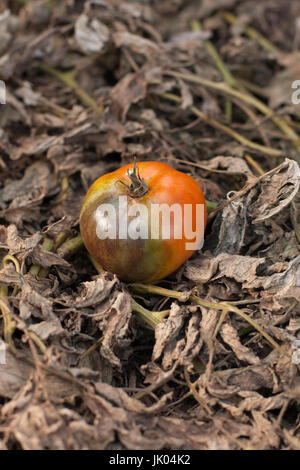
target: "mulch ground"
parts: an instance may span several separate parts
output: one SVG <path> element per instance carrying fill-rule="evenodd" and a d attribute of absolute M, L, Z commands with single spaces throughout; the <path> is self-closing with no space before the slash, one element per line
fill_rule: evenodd
<path fill-rule="evenodd" d="M 167 0 L 153 1 L 2 0 L 0 10 L 0 186 L 0 449 L 300 449 L 299 402 L 300 324 L 299 311 L 300 289 L 300 169 L 300 107 L 296 80 L 300 80 L 300 1 L 272 0 Z M 111 273 L 97 272 L 81 242 L 78 223 L 81 204 L 87 189 L 97 177 L 133 161 L 159 160 L 193 176 L 203 187 L 210 211 L 203 248 L 172 275 L 155 286 L 128 286 Z M 143 320 L 143 308 L 150 312 L 168 311 L 163 320 L 152 326 Z"/>

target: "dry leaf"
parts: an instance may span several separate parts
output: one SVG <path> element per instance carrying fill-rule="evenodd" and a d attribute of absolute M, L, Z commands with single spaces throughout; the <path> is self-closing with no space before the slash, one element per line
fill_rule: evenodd
<path fill-rule="evenodd" d="M 255 365 L 260 363 L 260 359 L 248 348 L 246 346 L 242 345 L 239 339 L 237 332 L 233 326 L 227 323 L 222 326 L 221 331 L 221 335 L 224 341 L 231 347 L 235 354 L 241 361 L 245 361 L 251 364 Z"/>

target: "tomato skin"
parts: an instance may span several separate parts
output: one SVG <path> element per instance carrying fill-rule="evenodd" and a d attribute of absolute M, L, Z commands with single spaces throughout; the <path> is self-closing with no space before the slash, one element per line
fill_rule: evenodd
<path fill-rule="evenodd" d="M 129 195 L 127 187 L 119 181 L 127 182 L 129 179 L 127 171 L 133 169 L 133 164 L 126 165 L 115 171 L 102 176 L 95 181 L 89 189 L 84 199 L 80 216 L 80 230 L 85 245 L 90 254 L 104 269 L 113 273 L 126 282 L 154 282 L 164 278 L 173 272 L 189 258 L 195 250 L 186 250 L 186 243 L 190 241 L 185 235 L 184 230 L 181 239 L 174 239 L 174 216 L 171 216 L 171 239 L 154 239 L 149 236 L 147 239 L 115 238 L 100 239 L 97 234 L 97 208 L 104 204 L 111 204 L 118 214 L 117 225 L 126 214 L 119 213 L 119 196 L 126 196 L 128 209 L 136 204 L 143 204 L 150 212 L 153 204 L 166 204 L 170 206 L 177 203 L 183 210 L 184 204 L 189 204 L 192 212 L 192 225 L 202 240 L 204 235 L 207 213 L 204 195 L 198 183 L 190 176 L 174 169 L 168 165 L 160 162 L 137 162 L 137 168 L 141 177 L 148 187 L 148 192 L 138 197 Z M 196 227 L 196 204 L 204 205 L 204 220 Z M 152 228 L 149 224 L 149 234 Z"/>

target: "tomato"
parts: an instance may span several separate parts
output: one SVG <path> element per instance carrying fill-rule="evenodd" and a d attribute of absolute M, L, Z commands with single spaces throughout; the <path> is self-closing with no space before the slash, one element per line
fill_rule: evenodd
<path fill-rule="evenodd" d="M 104 175 L 97 179 L 89 189 L 83 202 L 80 217 L 80 230 L 85 245 L 89 253 L 104 269 L 113 273 L 126 282 L 153 282 L 164 278 L 173 272 L 199 248 L 203 239 L 207 216 L 207 211 L 204 196 L 200 186 L 192 177 L 174 169 L 165 163 L 149 161 L 126 165 L 113 172 Z"/>

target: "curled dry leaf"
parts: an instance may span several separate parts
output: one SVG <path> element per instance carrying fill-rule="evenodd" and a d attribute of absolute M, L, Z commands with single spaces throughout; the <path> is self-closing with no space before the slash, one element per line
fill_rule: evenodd
<path fill-rule="evenodd" d="M 238 411 L 237 409 L 236 413 L 241 415 L 245 411 L 251 411 L 258 410 L 261 412 L 266 412 L 270 410 L 280 409 L 285 403 L 287 398 L 287 393 L 281 393 L 275 396 L 266 398 L 258 392 L 254 391 L 240 391 L 238 394 L 242 399 L 239 404 Z"/>
<path fill-rule="evenodd" d="M 33 366 L 28 363 L 24 358 L 15 356 L 6 347 L 6 359 L 5 364 L 1 364 L 0 387 L 1 396 L 12 399 L 13 401 L 7 403 L 7 407 L 1 410 L 0 421 L 6 413 L 11 412 L 18 406 L 17 402 L 19 398 L 22 402 L 21 407 L 25 399 L 23 395 L 26 385 L 34 375 L 35 371 Z M 52 396 L 56 396 L 59 402 L 62 398 L 69 398 L 74 392 L 74 386 L 67 381 L 63 381 L 54 375 L 44 377 L 46 378 L 48 391 Z M 27 402 L 31 400 L 29 395 Z"/>
<path fill-rule="evenodd" d="M 300 287 L 299 283 L 300 273 L 300 255 L 299 255 L 290 262 L 286 270 L 281 273 L 276 273 L 271 276 L 266 278 L 262 280 L 258 279 L 258 283 L 261 282 L 261 284 L 266 293 L 267 300 L 273 305 L 273 309 L 274 307 L 281 308 L 281 301 L 291 298 L 296 300 L 296 305 L 300 303 Z M 252 285 L 257 283 L 253 281 Z"/>
<path fill-rule="evenodd" d="M 141 367 L 141 371 L 145 374 L 144 384 L 150 384 L 146 391 L 148 393 L 167 382 L 172 378 L 174 372 L 178 364 L 175 362 L 172 368 L 166 371 L 162 369 L 154 362 L 149 362 L 149 363 Z"/>
<path fill-rule="evenodd" d="M 185 273 L 188 278 L 196 282 L 205 283 L 212 279 L 214 280 L 219 279 L 224 276 L 225 277 L 232 278 L 241 283 L 251 283 L 251 281 L 255 280 L 257 276 L 257 268 L 265 262 L 264 258 L 256 258 L 247 256 L 233 255 L 224 253 L 214 257 L 210 256 L 200 257 L 196 260 L 188 262 Z"/>
<path fill-rule="evenodd" d="M 13 255 L 22 252 L 29 252 L 36 247 L 41 240 L 42 237 L 40 233 L 36 232 L 31 236 L 25 238 L 18 235 L 18 230 L 16 225 L 12 224 L 7 227 L 0 225 L 0 248 L 9 250 L 9 254 Z"/>
<path fill-rule="evenodd" d="M 34 194 L 35 190 L 42 190 L 43 194 L 50 193 L 54 190 L 57 184 L 56 180 L 51 170 L 51 166 L 46 162 L 39 160 L 28 167 L 25 172 L 23 178 L 9 182 L 4 188 L 0 190 L 0 204 L 3 209 L 5 208 L 8 201 L 11 201 L 17 198 L 24 198 L 28 197 L 28 194 Z"/>
<path fill-rule="evenodd" d="M 12 263 L 8 263 L 1 269 L 0 274 L 0 285 L 3 286 L 17 285 L 16 286 L 22 285 L 22 278 L 16 271 L 15 267 Z"/>
<path fill-rule="evenodd" d="M 218 156 L 209 160 L 205 160 L 201 161 L 201 166 L 209 168 L 209 169 L 218 170 L 218 172 L 223 172 L 228 175 L 234 174 L 238 174 L 247 175 L 249 179 L 249 177 L 253 176 L 253 173 L 244 159 L 238 157 L 224 156 Z"/>
<path fill-rule="evenodd" d="M 217 254 L 225 252 L 235 254 L 240 253 L 245 243 L 245 234 L 250 232 L 249 224 L 255 224 L 254 229 L 257 232 L 262 231 L 263 235 L 265 231 L 263 226 L 260 230 L 260 224 L 284 210 L 286 206 L 290 204 L 298 193 L 300 184 L 300 170 L 298 164 L 294 161 L 286 159 L 283 163 L 265 175 L 255 181 L 251 180 L 248 185 L 239 192 L 228 195 L 233 199 L 223 210 L 214 223 L 214 232 L 218 231 L 219 235 L 215 252 Z"/>
<path fill-rule="evenodd" d="M 37 336 L 39 338 L 43 341 L 45 341 L 49 339 L 49 338 L 53 336 L 57 337 L 60 335 L 61 337 L 64 333 L 64 331 L 60 323 L 59 319 L 55 318 L 55 319 L 44 321 L 39 322 L 41 323 L 36 324 L 32 324 L 28 327 L 28 331 L 34 332 Z"/>
<path fill-rule="evenodd" d="M 180 306 L 172 302 L 170 313 L 168 318 L 158 325 L 155 330 L 155 343 L 152 355 L 152 360 L 156 361 L 161 358 L 162 365 L 164 370 L 169 370 L 177 364 L 185 366 L 189 369 L 193 369 L 193 360 L 198 354 L 203 344 L 203 337 L 200 330 L 201 314 L 199 308 L 195 306 Z"/>
<path fill-rule="evenodd" d="M 218 219 L 221 219 L 220 228 L 218 235 L 218 243 L 214 253 L 218 254 L 223 252 L 233 254 L 240 253 L 241 250 L 244 244 L 244 239 L 247 226 L 247 208 L 248 198 L 244 198 L 244 200 L 237 200 L 233 201 L 223 209 L 221 216 L 217 219 L 216 226 L 219 221 Z"/>
<path fill-rule="evenodd" d="M 272 390 L 274 385 L 274 378 L 271 369 L 267 366 L 260 365 L 256 365 L 244 367 L 240 367 L 236 369 L 231 369 L 219 371 L 216 371 L 211 375 L 210 380 L 207 385 L 208 392 L 213 396 L 222 399 L 227 399 L 234 396 L 239 392 L 243 390 L 248 392 L 254 390 L 258 390 L 264 388 Z M 204 379 L 200 376 L 199 383 Z"/>
<path fill-rule="evenodd" d="M 132 103 L 136 103 L 146 96 L 147 88 L 148 84 L 160 81 L 160 69 L 156 67 L 147 66 L 135 73 L 128 74 L 121 80 L 118 83 L 110 92 L 111 106 L 112 113 L 120 120 L 124 121 L 127 113 Z"/>
<path fill-rule="evenodd" d="M 68 297 L 64 295 L 60 297 L 60 302 L 70 308 L 75 308 L 79 316 L 81 310 L 92 319 L 102 333 L 100 351 L 102 356 L 108 361 L 110 365 L 121 369 L 121 357 L 127 360 L 131 352 L 130 345 L 133 339 L 133 332 L 129 327 L 132 311 L 130 298 L 128 294 L 119 290 L 120 284 L 116 276 L 106 273 L 102 273 L 93 281 L 83 283 L 83 287 L 81 293 L 74 299 Z"/>
<path fill-rule="evenodd" d="M 115 298 L 105 316 L 99 318 L 99 311 L 96 310 L 96 314 L 98 318 L 99 326 L 102 331 L 103 339 L 101 342 L 101 353 L 111 364 L 120 369 L 121 369 L 121 358 L 126 361 L 132 353 L 130 346 L 133 338 L 130 333 L 129 324 L 132 312 L 130 298 L 128 294 L 122 292 L 118 292 L 116 298 Z"/>
<path fill-rule="evenodd" d="M 170 313 L 167 319 L 163 322 L 158 325 L 155 330 L 155 338 L 156 340 L 152 355 L 152 359 L 155 361 L 160 357 L 163 351 L 166 354 L 172 352 L 176 346 L 178 336 L 184 324 L 185 318 L 188 312 L 177 304 L 173 302 L 171 306 Z"/>
<path fill-rule="evenodd" d="M 148 39 L 143 38 L 140 36 L 127 32 L 118 32 L 113 34 L 113 39 L 117 47 L 121 47 L 124 46 L 128 47 L 133 51 L 139 54 L 143 55 L 149 59 L 153 59 L 160 51 L 160 50 L 156 43 Z"/>
<path fill-rule="evenodd" d="M 293 94 L 297 90 L 292 86 L 295 81 L 299 79 L 299 71 L 300 73 L 299 62 L 300 55 L 299 51 L 295 51 L 295 52 L 281 56 L 280 61 L 286 68 L 277 72 L 268 84 L 266 88 L 266 93 L 269 98 L 269 104 L 272 109 L 277 109 L 282 105 L 288 105 L 291 112 L 299 116 L 299 106 L 293 102 Z"/>
<path fill-rule="evenodd" d="M 245 361 L 251 364 L 255 365 L 260 363 L 260 360 L 250 349 L 243 345 L 241 343 L 236 330 L 230 323 L 226 323 L 222 325 L 221 331 L 221 335 L 224 341 L 231 347 L 235 354 L 241 361 Z"/>
<path fill-rule="evenodd" d="M 80 48 L 83 52 L 87 54 L 98 53 L 103 52 L 107 43 L 109 39 L 110 33 L 109 28 L 105 24 L 101 22 L 96 18 L 89 19 L 87 15 L 83 14 L 78 17 L 78 18 L 75 24 L 75 38 Z"/>
<path fill-rule="evenodd" d="M 28 194 L 21 196 L 17 197 L 10 203 L 8 207 L 0 212 L 0 217 L 4 218 L 8 222 L 14 224 L 19 228 L 22 228 L 25 222 L 31 222 L 40 217 L 40 206 L 45 196 L 45 188 L 37 188 Z"/>
<path fill-rule="evenodd" d="M 69 299 L 65 300 L 64 298 L 61 299 L 65 304 L 73 306 L 77 308 L 81 308 L 93 306 L 101 303 L 110 296 L 113 289 L 117 284 L 118 280 L 116 276 L 111 276 L 107 274 L 100 274 L 95 280 L 83 283 L 83 289 L 79 296 L 73 300 Z"/>
<path fill-rule="evenodd" d="M 258 194 L 256 194 L 256 200 L 251 205 L 249 209 L 249 214 L 252 218 L 254 223 L 258 223 L 273 216 L 283 210 L 295 197 L 298 194 L 300 185 L 300 169 L 298 164 L 292 160 L 286 159 L 283 163 L 273 170 L 261 180 Z"/>
<path fill-rule="evenodd" d="M 281 307 L 278 301 L 290 298 L 299 301 L 300 297 L 300 289 L 298 282 L 300 271 L 299 265 L 300 255 L 290 262 L 287 267 L 283 266 L 283 272 L 273 274 L 270 276 L 263 276 L 259 275 L 259 270 L 263 267 L 266 262 L 266 258 L 256 258 L 247 256 L 235 255 L 231 255 L 223 253 L 214 258 L 202 258 L 188 262 L 185 272 L 187 278 L 200 283 L 205 283 L 210 280 L 215 281 L 229 278 L 233 279 L 240 284 L 242 289 L 248 289 L 253 296 L 257 296 L 258 290 L 260 290 L 266 307 L 277 309 Z"/>
<path fill-rule="evenodd" d="M 44 249 L 39 245 L 40 246 L 35 247 L 32 251 L 29 258 L 29 262 L 31 262 L 31 264 L 37 264 L 43 267 L 60 266 L 66 268 L 70 268 L 71 266 L 69 263 L 62 258 L 56 254 L 51 252 Z"/>
<path fill-rule="evenodd" d="M 34 137 L 27 137 L 23 139 L 20 146 L 16 147 L 11 151 L 9 155 L 12 160 L 16 160 L 20 159 L 24 155 L 33 155 L 40 154 L 46 151 L 53 146 L 66 144 L 87 133 L 93 128 L 93 123 L 84 123 L 60 135 L 56 136 L 42 135 Z M 39 160 L 38 165 L 42 164 Z"/>

